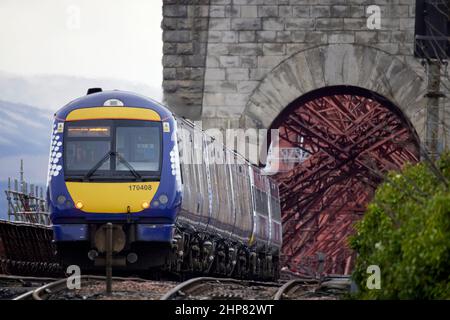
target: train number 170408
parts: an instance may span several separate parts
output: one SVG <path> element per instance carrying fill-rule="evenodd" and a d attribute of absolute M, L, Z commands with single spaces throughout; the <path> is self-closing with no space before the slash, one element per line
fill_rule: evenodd
<path fill-rule="evenodd" d="M 150 185 L 142 184 L 144 185 L 129 185 L 129 191 L 141 191 L 143 190 L 148 191 L 152 190 L 152 186 Z"/>

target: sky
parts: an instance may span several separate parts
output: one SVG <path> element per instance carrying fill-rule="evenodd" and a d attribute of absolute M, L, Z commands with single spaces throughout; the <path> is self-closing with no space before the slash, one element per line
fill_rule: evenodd
<path fill-rule="evenodd" d="M 0 71 L 25 76 L 55 74 L 91 78 L 104 78 L 124 80 L 136 83 L 144 83 L 149 86 L 160 87 L 162 80 L 162 33 L 160 27 L 162 16 L 162 0 L 0 0 Z"/>
<path fill-rule="evenodd" d="M 4 121 L 10 121 L 27 141 L 21 141 L 8 126 L 0 125 L 0 188 L 2 190 L 7 177 L 17 177 L 20 159 L 24 159 L 26 179 L 31 183 L 45 183 L 48 158 L 48 151 L 50 120 L 54 112 L 72 100 L 85 94 L 89 87 L 102 87 L 106 89 L 118 89 L 132 91 L 146 95 L 158 101 L 162 101 L 162 32 L 160 27 L 162 18 L 162 0 L 0 0 L 0 114 Z M 3 191 L 0 190 L 0 218 L 4 207 Z M 35 125 L 46 126 L 48 121 L 49 129 L 34 128 Z"/>

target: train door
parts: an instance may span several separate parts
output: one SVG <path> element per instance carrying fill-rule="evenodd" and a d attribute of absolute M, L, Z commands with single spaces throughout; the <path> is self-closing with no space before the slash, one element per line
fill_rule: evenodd
<path fill-rule="evenodd" d="M 211 205 L 211 209 L 209 227 L 216 232 L 220 232 L 220 222 L 219 218 L 220 210 L 220 202 L 219 197 L 220 189 L 218 181 L 217 168 L 215 157 L 216 156 L 215 151 L 214 143 L 211 137 L 205 135 L 205 151 L 208 152 L 206 156 L 208 160 L 207 166 L 208 166 L 210 181 L 210 194 L 209 194 Z"/>
<path fill-rule="evenodd" d="M 195 127 L 193 133 L 193 138 L 194 144 L 191 146 L 192 150 L 193 160 L 192 164 L 193 170 L 195 174 L 195 186 L 197 191 L 196 204 L 196 213 L 200 218 L 202 222 L 203 226 L 206 229 L 208 225 L 210 216 L 209 211 L 209 201 L 208 194 L 209 190 L 207 172 L 206 173 L 207 167 L 204 157 L 203 142 L 203 132 Z"/>
<path fill-rule="evenodd" d="M 251 198 L 251 186 L 249 178 L 248 166 L 243 158 L 233 154 L 234 158 L 234 162 L 230 167 L 230 171 L 232 172 L 234 200 L 235 206 L 235 212 L 236 212 L 233 232 L 236 237 L 246 244 L 249 243 L 251 236 L 253 223 Z"/>
<path fill-rule="evenodd" d="M 239 194 L 237 193 L 238 189 L 238 178 L 236 172 L 236 158 L 234 153 L 229 150 L 226 150 L 226 162 L 227 174 L 229 178 L 230 188 L 230 213 L 231 215 L 230 220 L 230 224 L 231 228 L 230 233 L 232 238 L 242 240 L 236 227 L 238 213 L 240 216 L 240 209 L 238 200 Z"/>
<path fill-rule="evenodd" d="M 183 197 L 181 215 L 181 220 L 186 220 L 190 225 L 198 227 L 201 226 L 206 227 L 208 220 L 208 213 L 206 208 L 206 214 L 203 205 L 203 196 L 201 187 L 199 184 L 199 175 L 197 166 L 195 164 L 197 159 L 194 153 L 194 132 L 193 128 L 182 121 L 179 121 L 179 130 L 177 130 L 178 138 L 183 186 Z"/>
<path fill-rule="evenodd" d="M 216 163 L 218 190 L 218 198 L 220 202 L 219 213 L 219 219 L 220 231 L 227 237 L 231 236 L 234 220 L 234 214 L 232 204 L 232 188 L 230 179 L 231 179 L 229 172 L 227 160 L 227 151 L 223 145 L 218 143 L 215 145 L 216 153 Z"/>
<path fill-rule="evenodd" d="M 202 132 L 201 139 L 202 147 L 203 163 L 202 168 L 205 178 L 204 182 L 205 186 L 204 187 L 206 191 L 204 195 L 205 207 L 207 206 L 208 220 L 208 229 L 214 229 L 213 222 L 213 214 L 214 210 L 213 205 L 213 189 L 211 179 L 210 164 L 208 144 L 207 141 L 208 137 Z M 210 231 L 212 230 L 207 230 Z"/>
<path fill-rule="evenodd" d="M 282 243 L 282 235 L 281 216 L 280 201 L 279 197 L 278 186 L 274 180 L 267 178 L 267 181 L 269 192 L 270 190 L 268 199 L 269 201 L 270 223 L 270 239 L 269 246 L 272 247 L 280 248 Z"/>
<path fill-rule="evenodd" d="M 241 191 L 239 198 L 241 202 L 242 210 L 242 216 L 239 225 L 242 229 L 244 234 L 244 236 L 249 242 L 252 238 L 254 219 L 252 205 L 252 200 L 251 187 L 249 167 L 247 163 L 243 162 L 242 164 L 239 164 L 239 172 Z"/>
<path fill-rule="evenodd" d="M 253 235 L 257 242 L 258 246 L 267 246 L 270 237 L 269 230 L 269 219 L 268 198 L 268 193 L 267 186 L 265 181 L 266 177 L 262 176 L 257 168 L 251 167 L 250 170 L 253 209 L 254 217 L 254 231 Z"/>

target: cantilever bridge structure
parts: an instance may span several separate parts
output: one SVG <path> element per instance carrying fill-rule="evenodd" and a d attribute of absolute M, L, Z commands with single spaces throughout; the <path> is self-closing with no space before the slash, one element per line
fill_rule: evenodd
<path fill-rule="evenodd" d="M 383 105 L 372 96 L 364 96 L 346 88 L 334 89 L 328 88 L 325 95 L 319 93 L 317 97 L 304 98 L 293 103 L 275 123 L 280 131 L 281 146 L 302 148 L 308 155 L 304 161 L 288 171 L 275 175 L 279 182 L 283 213 L 284 231 L 284 253 L 287 257 L 286 264 L 307 273 L 320 268 L 329 273 L 350 273 L 354 255 L 348 248 L 346 241 L 348 235 L 352 233 L 352 226 L 364 213 L 367 204 L 371 199 L 377 186 L 383 179 L 383 175 L 390 170 L 399 170 L 406 163 L 413 163 L 419 160 L 419 148 L 417 140 L 407 122 Z"/>
<path fill-rule="evenodd" d="M 203 122 L 203 128 L 280 129 L 279 147 L 300 149 L 307 155 L 301 163 L 281 163 L 282 170 L 275 176 L 280 184 L 284 233 L 283 262 L 292 270 L 305 273 L 350 273 L 355 258 L 347 243 L 348 236 L 353 232 L 353 224 L 362 217 L 376 189 L 388 171 L 401 169 L 406 163 L 416 163 L 427 150 L 427 108 L 430 104 L 430 90 L 427 72 L 422 60 L 414 57 L 415 0 L 392 1 L 326 0 L 164 0 L 162 28 L 164 44 L 164 79 L 163 83 L 165 102 L 177 113 Z M 449 97 L 448 78 L 442 80 L 439 97 L 439 122 L 435 125 L 438 150 L 449 144 L 447 132 Z M 368 5 L 377 5 L 381 13 L 380 29 L 368 27 Z"/>

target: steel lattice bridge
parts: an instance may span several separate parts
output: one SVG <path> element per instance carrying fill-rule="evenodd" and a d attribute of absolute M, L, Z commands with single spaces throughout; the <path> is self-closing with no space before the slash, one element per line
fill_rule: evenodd
<path fill-rule="evenodd" d="M 411 126 L 394 105 L 380 97 L 366 91 L 348 87 L 340 87 L 319 90 L 292 103 L 273 123 L 272 128 L 278 128 L 280 132 L 280 149 L 289 150 L 295 149 L 303 151 L 304 156 L 302 161 L 294 166 L 288 161 L 279 163 L 280 169 L 276 177 L 279 182 L 282 205 L 284 238 L 283 251 L 285 262 L 291 269 L 303 273 L 333 273 L 350 274 L 354 261 L 354 254 L 349 248 L 347 242 L 348 237 L 353 231 L 354 222 L 361 218 L 369 201 L 373 198 L 375 190 L 389 170 L 400 170 L 404 164 L 417 162 L 419 158 L 418 138 Z M 299 153 L 288 152 L 289 156 L 295 158 Z"/>

